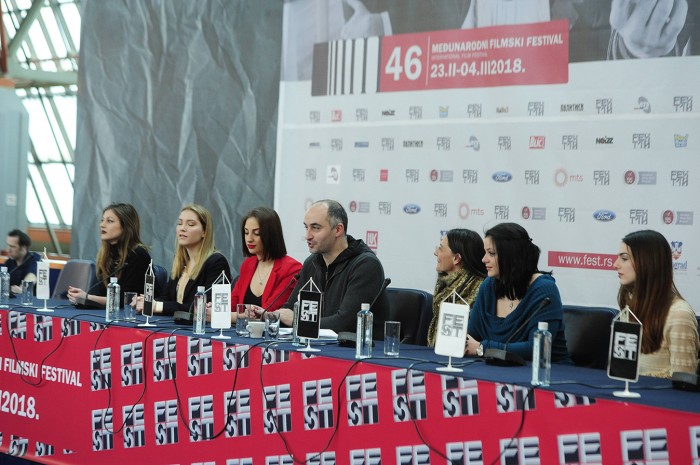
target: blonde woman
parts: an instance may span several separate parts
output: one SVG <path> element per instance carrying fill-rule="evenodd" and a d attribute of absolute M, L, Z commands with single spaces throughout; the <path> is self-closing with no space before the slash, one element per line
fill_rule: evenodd
<path fill-rule="evenodd" d="M 164 297 L 154 302 L 154 312 L 172 316 L 176 311 L 192 313 L 191 305 L 198 286 L 204 286 L 208 294 L 208 299 L 211 299 L 211 286 L 224 271 L 229 281 L 231 280 L 230 267 L 226 258 L 215 248 L 213 223 L 211 214 L 207 209 L 199 205 L 191 204 L 183 208 L 179 216 L 176 228 L 176 251 Z M 137 309 L 142 310 L 142 299 L 139 299 Z"/>

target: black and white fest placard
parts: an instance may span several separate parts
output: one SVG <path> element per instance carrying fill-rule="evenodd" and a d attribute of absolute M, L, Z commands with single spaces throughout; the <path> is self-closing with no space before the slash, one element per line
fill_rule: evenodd
<path fill-rule="evenodd" d="M 454 297 L 448 302 L 449 297 L 443 301 L 440 305 L 434 352 L 439 355 L 451 357 L 464 357 L 470 307 L 458 294 L 454 293 L 452 295 L 457 297 L 463 302 L 459 303 Z"/>
<path fill-rule="evenodd" d="M 643 326 L 627 306 L 613 319 L 612 326 L 609 350 L 608 375 L 610 378 L 625 381 L 637 382 L 639 375 L 639 356 L 641 352 L 641 343 Z M 632 318 L 630 322 L 630 315 Z"/>

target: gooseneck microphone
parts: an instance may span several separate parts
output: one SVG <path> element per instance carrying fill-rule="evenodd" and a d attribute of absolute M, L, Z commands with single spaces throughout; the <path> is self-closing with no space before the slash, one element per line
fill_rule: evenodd
<path fill-rule="evenodd" d="M 487 364 L 502 366 L 523 366 L 527 363 L 521 356 L 515 353 L 507 351 L 507 346 L 536 315 L 541 312 L 541 310 L 551 303 L 551 299 L 549 297 L 545 297 L 540 304 L 512 334 L 506 341 L 504 345 L 504 349 L 500 349 L 490 348 L 485 350 L 484 355 L 484 359 Z"/>
<path fill-rule="evenodd" d="M 300 277 L 300 273 L 296 273 L 292 278 L 285 288 L 264 308 L 260 315 L 260 320 L 264 320 L 265 315 L 268 311 L 281 296 L 285 294 L 288 289 L 297 282 Z"/>
<path fill-rule="evenodd" d="M 374 305 L 379 297 L 381 295 L 391 282 L 391 278 L 386 278 L 383 283 L 379 291 L 376 295 L 372 301 L 370 305 L 370 311 L 374 306 Z"/>

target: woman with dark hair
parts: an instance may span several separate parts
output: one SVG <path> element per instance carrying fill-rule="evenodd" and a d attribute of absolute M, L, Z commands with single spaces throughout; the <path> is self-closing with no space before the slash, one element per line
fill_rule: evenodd
<path fill-rule="evenodd" d="M 621 310 L 628 306 L 634 314 L 643 324 L 639 373 L 643 375 L 670 378 L 674 371 L 696 373 L 700 345 L 696 316 L 689 304 L 681 296 L 673 281 L 673 269 L 671 248 L 662 234 L 652 230 L 643 230 L 628 234 L 622 240 L 619 254 L 614 266 L 618 273 L 620 284 L 618 295 L 618 303 Z"/>
<path fill-rule="evenodd" d="M 434 347 L 436 338 L 440 304 L 455 292 L 471 306 L 473 305 L 480 286 L 486 276 L 486 269 L 481 260 L 483 252 L 483 242 L 481 238 L 476 232 L 466 229 L 452 229 L 445 234 L 436 248 L 434 254 L 437 258 L 437 264 L 436 269 L 438 274 L 433 297 L 433 315 L 428 332 L 428 346 Z"/>
<path fill-rule="evenodd" d="M 481 287 L 469 316 L 466 354 L 483 356 L 485 350 L 490 348 L 507 350 L 527 360 L 532 360 L 532 340 L 539 321 L 547 321 L 553 338 L 552 347 L 552 362 L 572 363 L 566 345 L 561 297 L 551 273 L 538 271 L 540 251 L 523 227 L 514 223 L 501 223 L 485 232 L 483 261 L 488 275 Z M 543 307 L 539 307 L 547 297 L 551 301 Z M 532 311 L 539 311 L 535 316 Z"/>
<path fill-rule="evenodd" d="M 137 212 L 132 205 L 123 203 L 117 203 L 106 206 L 103 211 L 100 223 L 100 230 L 101 246 L 96 258 L 96 274 L 98 282 L 93 289 L 83 290 L 69 285 L 68 292 L 68 298 L 72 303 L 92 308 L 104 308 L 106 304 L 106 287 L 109 283 L 111 277 L 116 276 L 122 292 L 133 292 L 142 293 L 144 286 L 144 276 L 152 259 L 140 238 L 140 220 Z"/>
<path fill-rule="evenodd" d="M 301 269 L 301 263 L 287 255 L 281 222 L 277 213 L 273 209 L 266 207 L 256 207 L 246 214 L 241 223 L 241 241 L 243 252 L 246 257 L 241 266 L 238 279 L 231 293 L 231 304 L 233 309 L 237 303 L 253 304 L 257 314 L 261 313 L 263 309 L 270 311 L 277 310 L 286 302 L 294 287 L 290 283 L 292 279 Z M 232 315 L 233 322 L 238 317 L 234 311 Z"/>
<path fill-rule="evenodd" d="M 230 268 L 227 259 L 215 248 L 213 220 L 211 213 L 202 205 L 191 204 L 182 208 L 176 227 L 176 250 L 164 296 L 153 302 L 154 312 L 172 316 L 176 312 L 184 312 L 192 314 L 192 304 L 198 286 L 205 286 L 209 302 L 211 299 L 211 287 L 223 272 L 229 281 L 231 280 Z M 139 296 L 137 303 L 137 311 L 143 311 L 143 296 Z M 176 316 L 176 322 L 186 323 L 188 318 L 180 318 Z"/>

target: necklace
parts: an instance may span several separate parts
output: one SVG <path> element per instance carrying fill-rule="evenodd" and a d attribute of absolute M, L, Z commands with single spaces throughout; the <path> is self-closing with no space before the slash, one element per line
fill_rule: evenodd
<path fill-rule="evenodd" d="M 257 275 L 257 279 L 258 285 L 262 287 L 264 282 L 269 276 L 271 272 L 273 266 L 269 266 L 266 273 L 261 272 L 261 264 L 264 262 L 259 262 L 257 268 L 256 266 L 256 270 L 255 275 Z"/>

